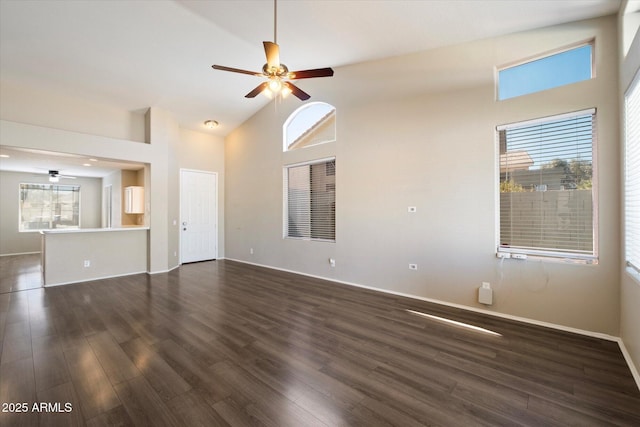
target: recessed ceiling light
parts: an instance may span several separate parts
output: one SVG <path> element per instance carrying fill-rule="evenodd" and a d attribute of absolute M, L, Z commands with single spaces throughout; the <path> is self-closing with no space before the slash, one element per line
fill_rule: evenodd
<path fill-rule="evenodd" d="M 83 164 L 83 166 L 89 167 L 92 165 L 88 163 L 84 163 L 86 164 Z"/>
<path fill-rule="evenodd" d="M 11 156 L 4 154 L 0 154 L 0 157 L 3 158 L 8 158 Z"/>
<path fill-rule="evenodd" d="M 97 162 L 98 160 L 94 158 L 90 158 L 89 161 L 93 162 Z"/>
<path fill-rule="evenodd" d="M 209 128 L 210 129 L 217 128 L 215 127 L 219 126 L 219 122 L 218 122 L 214 120 L 208 120 L 204 122 L 205 127 Z"/>

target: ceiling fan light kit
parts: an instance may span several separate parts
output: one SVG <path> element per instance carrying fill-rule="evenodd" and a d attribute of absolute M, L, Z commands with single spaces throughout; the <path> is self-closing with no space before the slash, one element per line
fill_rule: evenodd
<path fill-rule="evenodd" d="M 60 175 L 59 171 L 55 170 L 49 170 L 48 172 L 49 178 L 49 182 L 54 183 L 58 183 L 60 179 L 60 178 L 69 179 L 76 179 L 76 177 L 63 175 Z"/>
<path fill-rule="evenodd" d="M 274 42 L 264 41 L 263 44 L 267 61 L 262 68 L 262 72 L 256 72 L 213 64 L 212 68 L 218 70 L 251 75 L 266 78 L 266 80 L 251 91 L 244 97 L 249 98 L 253 98 L 261 92 L 270 97 L 275 94 L 279 94 L 284 97 L 291 93 L 301 100 L 307 100 L 311 96 L 292 83 L 291 80 L 295 80 L 320 77 L 328 77 L 333 76 L 334 72 L 331 68 L 324 68 L 296 71 L 290 72 L 287 66 L 279 61 L 279 47 L 277 43 L 277 0 L 274 0 Z"/>

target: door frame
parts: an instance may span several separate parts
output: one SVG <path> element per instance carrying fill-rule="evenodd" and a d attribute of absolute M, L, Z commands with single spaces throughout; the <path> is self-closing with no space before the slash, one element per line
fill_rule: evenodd
<path fill-rule="evenodd" d="M 103 228 L 113 228 L 113 187 L 112 183 L 107 185 L 103 186 L 103 199 L 102 220 L 102 224 Z"/>
<path fill-rule="evenodd" d="M 184 201 L 182 188 L 183 178 L 183 172 L 192 173 L 201 173 L 215 176 L 214 198 L 215 202 L 215 208 L 213 213 L 215 225 L 215 250 L 214 259 L 218 259 L 219 247 L 218 243 L 219 231 L 218 212 L 219 206 L 218 193 L 219 195 L 218 186 L 219 188 L 218 172 L 201 170 L 186 168 L 180 168 L 179 171 L 179 217 L 178 229 L 179 233 L 179 265 L 183 265 L 183 259 L 182 242 L 183 238 L 182 227 L 183 220 L 182 213 L 182 209 Z"/>

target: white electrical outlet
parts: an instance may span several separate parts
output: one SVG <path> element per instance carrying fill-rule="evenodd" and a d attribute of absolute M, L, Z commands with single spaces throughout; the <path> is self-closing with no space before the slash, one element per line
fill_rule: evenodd
<path fill-rule="evenodd" d="M 409 264 L 409 269 L 412 270 L 417 270 L 418 268 L 417 264 Z"/>
<path fill-rule="evenodd" d="M 335 267 L 336 263 L 334 258 L 329 258 L 329 262 L 331 267 Z"/>
<path fill-rule="evenodd" d="M 85 267 L 90 267 L 91 262 L 89 261 L 91 260 L 84 260 L 84 267 L 87 268 Z"/>

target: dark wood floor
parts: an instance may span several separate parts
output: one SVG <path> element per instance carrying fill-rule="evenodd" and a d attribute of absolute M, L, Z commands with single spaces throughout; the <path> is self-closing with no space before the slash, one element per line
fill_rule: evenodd
<path fill-rule="evenodd" d="M 26 255 L 18 255 L 4 256 L 0 257 L 0 294 L 4 293 L 37 288 L 42 287 L 41 254 L 28 254 Z"/>
<path fill-rule="evenodd" d="M 188 264 L 165 275 L 143 275 L 0 294 L 0 402 L 8 404 L 27 403 L 27 413 L 0 412 L 1 426 L 143 425 L 158 426 L 316 426 L 440 425 L 445 426 L 500 425 L 577 426 L 640 425 L 640 393 L 616 343 L 485 316 L 469 312 L 228 261 Z M 418 313 L 433 315 L 484 328 L 499 335 L 450 324 Z M 33 411 L 33 403 L 49 403 L 48 412 Z"/>

